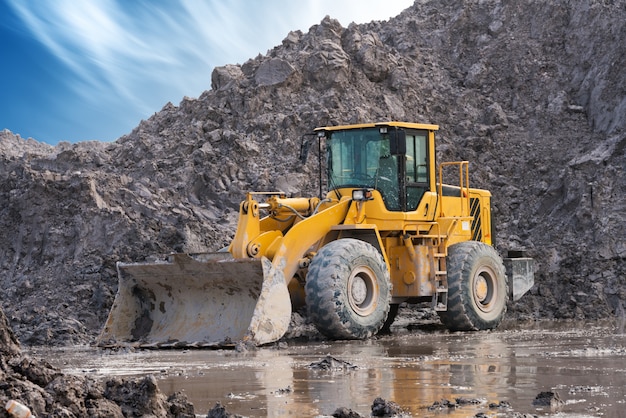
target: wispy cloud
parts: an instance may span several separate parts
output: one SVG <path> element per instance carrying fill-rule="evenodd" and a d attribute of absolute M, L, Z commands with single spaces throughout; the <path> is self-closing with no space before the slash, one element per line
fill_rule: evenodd
<path fill-rule="evenodd" d="M 95 98 L 99 95 L 112 93 L 145 110 L 150 107 L 135 93 L 138 80 L 145 84 L 145 77 L 163 76 L 163 74 L 146 74 L 146 69 L 166 67 L 171 64 L 173 51 L 170 42 L 164 44 L 158 35 L 163 32 L 169 32 L 168 27 L 174 24 L 172 19 L 156 11 L 152 12 L 147 6 L 136 7 L 131 16 L 114 1 L 100 0 L 85 2 L 77 2 L 70 0 L 60 0 L 53 2 L 23 2 L 19 0 L 14 0 L 10 3 L 35 37 L 43 44 L 79 78 L 82 83 L 74 86 L 81 95 Z M 169 29 L 178 29 L 174 26 Z"/>
<path fill-rule="evenodd" d="M 69 73 L 61 75 L 61 79 L 84 103 L 93 108 L 95 114 L 118 112 L 117 118 L 129 119 L 148 116 L 168 101 L 178 102 L 184 96 L 197 96 L 210 87 L 210 74 L 215 66 L 230 63 L 240 63 L 279 44 L 289 31 L 299 29 L 305 31 L 328 14 L 339 19 L 342 24 L 387 19 L 409 6 L 412 0 L 306 0 L 295 2 L 291 0 L 265 0 L 261 2 L 245 0 L 196 0 L 156 1 L 91 0 L 87 1 L 63 0 L 46 1 L 30 0 L 5 0 L 24 24 L 25 29 L 46 48 L 59 62 L 63 63 Z M 66 100 L 63 104 L 71 112 L 70 105 Z"/>

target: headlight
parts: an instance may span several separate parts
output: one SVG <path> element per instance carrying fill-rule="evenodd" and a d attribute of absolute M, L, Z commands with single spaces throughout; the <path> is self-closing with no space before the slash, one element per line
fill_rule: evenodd
<path fill-rule="evenodd" d="M 372 189 L 356 189 L 352 191 L 352 200 L 357 201 L 363 201 L 372 200 L 373 198 Z"/>

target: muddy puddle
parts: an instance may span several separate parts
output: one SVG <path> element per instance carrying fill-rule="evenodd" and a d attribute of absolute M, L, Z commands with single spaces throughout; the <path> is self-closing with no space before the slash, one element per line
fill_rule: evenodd
<path fill-rule="evenodd" d="M 101 376 L 140 376 L 151 374 L 157 378 L 161 391 L 167 394 L 182 390 L 194 405 L 197 416 L 204 416 L 219 401 L 229 412 L 249 417 L 305 417 L 330 416 L 338 407 L 345 407 L 369 417 L 374 399 L 379 397 L 396 403 L 413 416 L 428 417 L 472 417 L 479 413 L 500 417 L 529 415 L 566 417 L 626 417 L 626 334 L 610 324 L 550 322 L 506 326 L 496 332 L 450 333 L 433 325 L 399 330 L 390 335 L 367 341 L 302 343 L 293 342 L 246 352 L 215 350 L 110 351 L 86 347 L 55 349 L 31 349 L 31 355 L 44 358 L 67 373 Z M 557 393 L 562 403 L 556 408 L 532 405 L 537 394 L 547 391 Z M 456 403 L 456 408 L 433 408 L 434 403 Z M 330 369 L 318 367 L 326 359 L 332 359 Z M 457 399 L 468 400 L 458 405 Z"/>

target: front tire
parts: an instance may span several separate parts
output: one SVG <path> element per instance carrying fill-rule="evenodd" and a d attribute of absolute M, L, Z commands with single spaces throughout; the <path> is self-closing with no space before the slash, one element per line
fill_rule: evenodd
<path fill-rule="evenodd" d="M 388 270 L 381 254 L 370 244 L 360 240 L 347 238 L 331 242 L 322 248 L 313 259 L 310 264 L 305 287 L 306 301 L 309 317 L 321 333 L 332 339 L 366 339 L 377 333 L 384 325 L 388 315 L 391 298 L 391 283 Z"/>
<path fill-rule="evenodd" d="M 492 246 L 476 241 L 469 241 L 456 244 L 449 248 L 447 260 L 448 282 L 448 310 L 438 312 L 443 324 L 452 331 L 462 331 L 483 330 L 496 328 L 503 319 L 507 309 L 508 289 L 504 266 L 501 258 Z"/>

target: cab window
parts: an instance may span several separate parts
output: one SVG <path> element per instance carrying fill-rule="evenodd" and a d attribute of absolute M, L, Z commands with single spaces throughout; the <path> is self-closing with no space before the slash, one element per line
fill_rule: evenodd
<path fill-rule="evenodd" d="M 406 137 L 406 202 L 407 210 L 411 211 L 416 209 L 423 195 L 428 188 L 429 183 L 428 156 L 428 132 L 417 131 L 419 132 L 407 132 Z"/>

